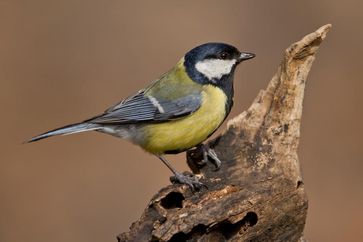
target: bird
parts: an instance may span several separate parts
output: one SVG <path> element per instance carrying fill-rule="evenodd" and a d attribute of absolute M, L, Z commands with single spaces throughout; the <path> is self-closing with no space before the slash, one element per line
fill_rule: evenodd
<path fill-rule="evenodd" d="M 253 53 L 239 51 L 236 47 L 226 43 L 213 42 L 200 45 L 190 50 L 178 61 L 176 65 L 151 84 L 107 109 L 101 114 L 83 121 L 52 130 L 34 137 L 26 142 L 30 143 L 54 136 L 72 134 L 89 131 L 96 131 L 127 140 L 139 146 L 145 151 L 158 157 L 170 170 L 174 176 L 172 180 L 176 183 L 185 184 L 195 189 L 203 185 L 195 175 L 187 175 L 177 171 L 164 156 L 168 154 L 175 154 L 186 151 L 201 145 L 203 153 L 203 159 L 206 163 L 209 157 L 218 169 L 222 164 L 215 151 L 207 145 L 203 144 L 221 125 L 227 117 L 232 108 L 234 95 L 233 80 L 236 67 L 242 62 L 255 57 Z"/>

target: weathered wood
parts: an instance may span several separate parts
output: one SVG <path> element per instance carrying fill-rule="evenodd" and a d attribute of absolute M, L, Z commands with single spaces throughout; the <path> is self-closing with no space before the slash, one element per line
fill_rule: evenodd
<path fill-rule="evenodd" d="M 276 73 L 270 82 L 266 90 L 260 92 L 249 109 L 228 122 L 226 131 L 216 139 L 209 143 L 216 151 L 223 163 L 220 170 L 215 171 L 213 166 L 209 164 L 198 168 L 198 162 L 201 158 L 200 150 L 196 149 L 188 152 L 187 159 L 194 173 L 199 173 L 203 182 L 208 188 L 198 192 L 194 193 L 186 185 L 170 185 L 160 190 L 152 199 L 139 220 L 131 225 L 130 231 L 118 236 L 118 241 L 303 241 L 302 237 L 308 206 L 308 201 L 305 193 L 298 160 L 297 151 L 299 141 L 303 99 L 306 80 L 316 53 L 331 25 L 325 25 L 292 45 L 285 51 L 284 57 Z"/>

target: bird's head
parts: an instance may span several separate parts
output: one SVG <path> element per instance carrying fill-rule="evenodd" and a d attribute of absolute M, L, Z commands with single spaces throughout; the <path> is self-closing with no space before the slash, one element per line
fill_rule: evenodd
<path fill-rule="evenodd" d="M 187 53 L 184 58 L 184 64 L 187 72 L 190 77 L 195 81 L 204 84 L 208 84 L 208 83 L 219 86 L 223 83 L 219 83 L 226 79 L 231 80 L 236 66 L 243 61 L 253 58 L 255 55 L 251 53 L 241 52 L 235 47 L 227 44 L 221 43 L 208 43 L 201 45 L 194 48 Z"/>

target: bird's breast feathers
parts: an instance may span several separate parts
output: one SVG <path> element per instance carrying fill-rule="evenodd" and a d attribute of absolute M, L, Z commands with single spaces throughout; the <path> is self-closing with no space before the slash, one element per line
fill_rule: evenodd
<path fill-rule="evenodd" d="M 224 120 L 226 115 L 226 108 L 227 97 L 223 91 L 219 88 L 211 85 L 204 85 L 201 95 L 202 95 L 202 103 L 199 109 L 192 114 L 182 118 L 175 120 L 162 123 L 148 124 L 140 128 L 143 134 L 142 144 L 139 144 L 142 148 L 151 153 L 158 154 L 181 151 L 194 147 L 209 137 L 221 124 Z"/>

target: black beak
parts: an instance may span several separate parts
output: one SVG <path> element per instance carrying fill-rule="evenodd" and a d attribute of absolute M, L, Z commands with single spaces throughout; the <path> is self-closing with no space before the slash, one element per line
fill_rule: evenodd
<path fill-rule="evenodd" d="M 255 57 L 255 54 L 251 53 L 243 52 L 241 52 L 239 58 L 238 57 L 238 62 L 241 62 Z"/>

